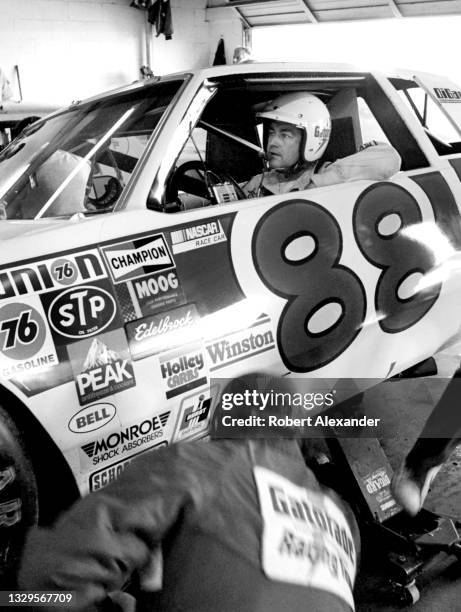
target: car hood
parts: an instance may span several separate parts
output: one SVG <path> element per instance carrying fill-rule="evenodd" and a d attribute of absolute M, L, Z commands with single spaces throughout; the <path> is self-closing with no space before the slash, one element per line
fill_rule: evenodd
<path fill-rule="evenodd" d="M 0 243 L 2 242 L 19 236 L 36 234 L 48 230 L 49 228 L 58 224 L 68 224 L 70 220 L 66 219 L 67 220 L 32 220 L 22 221 L 4 220 L 0 221 Z"/>
<path fill-rule="evenodd" d="M 7 220 L 0 221 L 0 267 L 9 263 L 38 258 L 46 258 L 61 252 L 66 252 L 81 248 L 91 244 L 97 244 L 104 219 L 99 214 L 96 218 L 84 219 L 76 218 L 17 221 Z"/>

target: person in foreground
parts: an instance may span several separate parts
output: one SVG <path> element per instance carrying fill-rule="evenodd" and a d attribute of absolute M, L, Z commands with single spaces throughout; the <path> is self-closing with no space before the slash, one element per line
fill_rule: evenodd
<path fill-rule="evenodd" d="M 375 180 L 386 180 L 400 170 L 401 158 L 393 147 L 385 143 L 372 142 L 364 145 L 358 152 L 329 163 L 324 163 L 319 168 L 319 161 L 326 149 L 330 138 L 331 128 L 330 114 L 325 104 L 315 95 L 305 92 L 296 92 L 282 95 L 267 104 L 263 111 L 256 114 L 257 118 L 263 119 L 267 132 L 265 149 L 269 171 L 252 177 L 242 188 L 247 197 L 257 197 L 303 190 L 309 188 L 337 184 L 343 182 L 362 179 Z"/>
<path fill-rule="evenodd" d="M 345 612 L 354 608 L 353 591 L 359 547 L 359 536 L 353 513 L 332 491 L 323 489 L 305 464 L 298 440 L 279 439 L 229 439 L 186 443 L 145 454 L 130 464 L 117 481 L 79 501 L 50 528 L 34 528 L 28 535 L 18 579 L 20 589 L 75 591 L 77 604 L 74 610 L 99 610 L 109 592 L 118 592 L 133 574 L 138 573 L 144 581 L 154 553 L 161 542 L 163 553 L 163 585 L 149 611 L 271 612 L 290 611 Z M 257 388 L 259 377 L 249 375 L 231 382 L 225 392 L 233 393 Z"/>

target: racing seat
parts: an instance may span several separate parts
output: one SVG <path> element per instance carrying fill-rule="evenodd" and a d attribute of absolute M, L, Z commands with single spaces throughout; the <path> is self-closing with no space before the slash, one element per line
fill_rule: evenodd
<path fill-rule="evenodd" d="M 330 139 L 327 147 L 319 163 L 319 167 L 326 162 L 333 162 L 339 159 L 356 153 L 357 149 L 355 140 L 353 120 L 352 117 L 340 117 L 338 118 L 332 118 L 332 125 Z"/>

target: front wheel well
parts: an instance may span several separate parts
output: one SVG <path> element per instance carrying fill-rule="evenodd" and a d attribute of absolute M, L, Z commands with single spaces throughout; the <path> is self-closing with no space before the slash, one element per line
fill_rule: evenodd
<path fill-rule="evenodd" d="M 56 444 L 41 424 L 25 405 L 14 394 L 4 387 L 0 386 L 0 404 L 13 421 L 20 434 L 35 474 L 39 499 L 39 524 L 47 525 L 53 522 L 59 512 L 70 506 L 74 501 L 81 496 L 74 476 L 68 464 Z"/>

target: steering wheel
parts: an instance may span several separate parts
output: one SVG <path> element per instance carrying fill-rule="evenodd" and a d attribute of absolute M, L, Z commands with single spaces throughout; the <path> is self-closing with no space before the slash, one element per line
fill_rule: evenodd
<path fill-rule="evenodd" d="M 211 200 L 211 204 L 218 204 L 212 187 L 227 182 L 231 183 L 234 188 L 238 200 L 242 199 L 246 199 L 246 195 L 236 180 L 228 174 L 222 171 L 207 166 L 200 160 L 192 160 L 182 164 L 175 169 L 168 183 L 166 191 L 166 198 L 168 202 L 176 201 L 180 190 L 197 196 Z"/>

